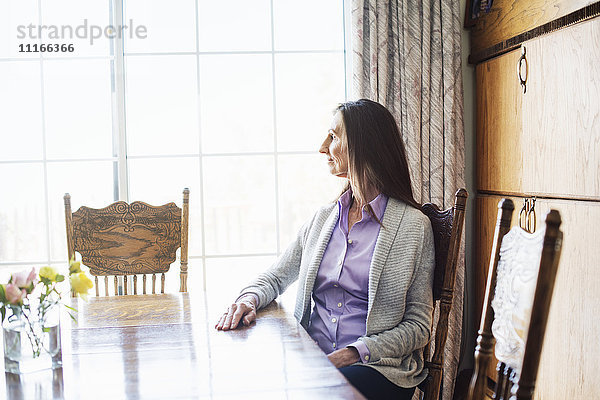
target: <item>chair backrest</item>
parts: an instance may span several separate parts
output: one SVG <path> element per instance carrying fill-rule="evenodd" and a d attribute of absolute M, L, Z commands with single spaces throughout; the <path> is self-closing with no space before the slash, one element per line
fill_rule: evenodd
<path fill-rule="evenodd" d="M 64 197 L 68 252 L 69 260 L 74 257 L 75 251 L 80 253 L 83 264 L 90 268 L 90 273 L 95 277 L 96 295 L 99 296 L 98 276 L 104 276 L 105 295 L 109 295 L 108 276 L 114 276 L 114 293 L 118 295 L 118 276 L 124 277 L 123 294 L 128 294 L 128 281 L 130 276 L 133 281 L 133 294 L 138 294 L 137 285 L 137 276 L 142 275 L 142 293 L 146 295 L 146 274 L 152 274 L 152 294 L 156 293 L 156 275 L 161 274 L 161 293 L 164 293 L 165 281 L 165 274 L 176 259 L 176 250 L 181 247 L 180 260 L 180 292 L 187 292 L 188 229 L 189 211 L 189 188 L 183 190 L 183 205 L 180 209 L 174 202 L 157 207 L 138 201 L 129 204 L 121 200 L 101 209 L 95 209 L 83 206 L 72 214 L 70 196 L 67 192 Z"/>
<path fill-rule="evenodd" d="M 500 201 L 491 255 L 482 318 L 475 351 L 475 368 L 469 389 L 469 400 L 486 399 L 487 372 L 493 351 L 499 361 L 494 399 L 531 399 L 533 395 L 551 299 L 562 245 L 561 218 L 558 211 L 552 210 L 547 214 L 545 227 L 532 234 L 518 227 L 514 227 L 509 231 L 514 206 L 512 200 L 504 199 Z"/>
<path fill-rule="evenodd" d="M 431 203 L 423 204 L 421 208 L 431 221 L 434 238 L 435 250 L 435 264 L 433 294 L 435 305 L 439 299 L 439 317 L 435 332 L 435 351 L 429 358 L 430 344 L 425 349 L 426 364 L 429 370 L 429 375 L 423 384 L 418 387 L 424 394 L 424 399 L 438 400 L 441 384 L 444 359 L 444 350 L 448 332 L 448 320 L 454 296 L 454 287 L 465 214 L 466 205 L 468 194 L 465 189 L 460 189 L 456 192 L 454 207 L 442 211 L 435 205 Z"/>

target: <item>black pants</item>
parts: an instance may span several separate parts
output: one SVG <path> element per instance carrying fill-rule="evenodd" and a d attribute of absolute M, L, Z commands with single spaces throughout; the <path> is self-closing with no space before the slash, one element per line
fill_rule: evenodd
<path fill-rule="evenodd" d="M 374 369 L 369 367 L 357 365 L 345 367 L 338 369 L 354 387 L 364 395 L 367 399 L 374 400 L 384 400 L 388 399 L 399 400 L 410 400 L 414 394 L 415 388 L 403 388 L 396 385 L 391 382 L 380 373 Z"/>

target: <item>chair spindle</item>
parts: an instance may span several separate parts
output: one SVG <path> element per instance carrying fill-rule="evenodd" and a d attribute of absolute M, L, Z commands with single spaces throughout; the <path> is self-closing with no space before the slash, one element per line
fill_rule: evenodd
<path fill-rule="evenodd" d="M 128 295 L 128 277 L 127 275 L 123 275 L 123 289 L 124 295 Z"/>
<path fill-rule="evenodd" d="M 506 365 L 502 362 L 498 362 L 496 369 L 497 373 L 496 378 L 496 382 L 493 395 L 492 398 L 494 400 L 499 400 L 500 395 L 498 394 L 502 392 L 502 389 L 504 385 L 504 377 L 505 377 L 503 372 Z"/>
<path fill-rule="evenodd" d="M 96 297 L 99 297 L 99 291 L 98 280 L 98 276 L 95 276 L 95 287 Z"/>
<path fill-rule="evenodd" d="M 165 284 L 165 275 L 166 274 L 162 273 L 161 278 L 161 294 L 164 294 Z"/>
<path fill-rule="evenodd" d="M 133 275 L 133 279 L 134 293 L 132 294 L 137 295 L 137 275 Z"/>
<path fill-rule="evenodd" d="M 146 292 L 146 286 L 147 278 L 145 273 L 143 276 L 143 293 L 145 296 Z"/>
<path fill-rule="evenodd" d="M 189 188 L 184 188 L 183 193 L 182 218 L 181 221 L 181 236 L 180 271 L 180 292 L 187 292 L 188 263 L 188 235 L 189 213 Z"/>
<path fill-rule="evenodd" d="M 108 286 L 109 288 L 109 283 L 108 276 L 106 276 L 104 277 L 105 289 L 105 296 L 109 296 L 109 291 Z"/>
<path fill-rule="evenodd" d="M 118 288 L 118 279 L 116 275 L 114 277 L 114 296 L 119 295 Z"/>
<path fill-rule="evenodd" d="M 511 366 L 505 365 L 503 370 L 502 383 L 502 387 L 500 388 L 500 392 L 498 393 L 499 399 L 500 400 L 508 400 L 509 396 L 507 395 L 509 392 L 511 384 L 510 383 L 510 378 L 512 370 Z"/>
<path fill-rule="evenodd" d="M 510 367 L 510 374 L 509 374 L 507 379 L 504 397 L 504 399 L 508 400 L 512 398 L 511 393 L 513 389 L 514 384 L 518 381 L 517 372 L 511 369 Z"/>
<path fill-rule="evenodd" d="M 155 290 L 156 286 L 156 274 L 152 274 L 152 294 L 156 294 Z"/>

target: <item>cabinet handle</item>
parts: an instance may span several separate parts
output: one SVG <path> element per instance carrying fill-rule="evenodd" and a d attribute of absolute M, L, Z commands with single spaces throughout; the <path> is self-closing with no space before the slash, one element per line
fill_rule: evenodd
<path fill-rule="evenodd" d="M 533 233 L 536 231 L 537 224 L 536 223 L 537 218 L 536 217 L 535 206 L 536 198 L 534 197 L 530 199 L 529 200 L 529 208 L 527 212 L 526 223 L 526 228 L 528 232 Z"/>
<path fill-rule="evenodd" d="M 519 213 L 519 218 L 518 222 L 520 228 L 530 233 L 534 233 L 537 227 L 537 221 L 535 207 L 536 197 L 530 198 L 525 198 L 521 209 Z"/>
<path fill-rule="evenodd" d="M 528 74 L 528 62 L 526 56 L 526 50 L 525 46 L 521 46 L 521 55 L 518 61 L 517 66 L 517 75 L 521 86 L 522 86 L 524 95 L 526 92 L 526 86 Z M 523 75 L 523 65 L 525 71 Z"/>
<path fill-rule="evenodd" d="M 518 223 L 520 228 L 526 230 L 527 209 L 528 207 L 528 198 L 525 198 L 523 204 L 523 205 L 519 213 Z"/>

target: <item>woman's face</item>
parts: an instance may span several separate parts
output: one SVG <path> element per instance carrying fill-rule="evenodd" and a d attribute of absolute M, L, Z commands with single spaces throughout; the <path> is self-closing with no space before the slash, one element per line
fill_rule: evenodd
<path fill-rule="evenodd" d="M 331 127 L 328 131 L 328 135 L 320 147 L 319 152 L 325 154 L 327 157 L 330 173 L 336 176 L 341 177 L 348 178 L 348 155 L 342 114 L 338 111 L 334 116 Z"/>

